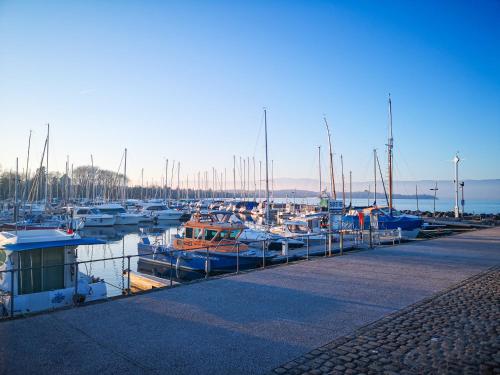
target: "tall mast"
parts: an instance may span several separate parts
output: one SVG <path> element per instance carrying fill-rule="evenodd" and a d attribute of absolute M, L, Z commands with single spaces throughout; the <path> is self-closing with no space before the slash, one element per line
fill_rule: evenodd
<path fill-rule="evenodd" d="M 141 198 L 141 202 L 143 199 L 143 195 L 144 179 L 144 168 L 141 168 L 141 187 L 140 192 L 141 192 L 140 196 Z"/>
<path fill-rule="evenodd" d="M 50 126 L 51 125 L 47 124 L 47 150 L 46 167 L 45 196 L 45 202 L 46 208 L 47 208 L 49 204 L 48 200 L 49 196 L 49 189 L 48 191 L 49 183 L 49 140 L 50 130 Z"/>
<path fill-rule="evenodd" d="M 374 158 L 373 162 L 374 162 L 373 168 L 374 166 L 374 201 L 373 205 L 376 206 L 377 196 L 377 169 L 376 171 L 377 164 L 376 166 L 377 160 L 377 152 L 375 148 L 373 151 Z"/>
<path fill-rule="evenodd" d="M 123 200 L 124 204 L 126 203 L 127 195 L 127 148 L 125 148 L 124 153 L 124 167 L 123 186 Z"/>
<path fill-rule="evenodd" d="M 336 194 L 334 177 L 333 158 L 333 153 L 332 149 L 331 136 L 328 124 L 326 118 L 327 117 L 324 117 L 324 121 L 326 126 L 328 138 L 329 146 L 330 167 L 330 188 L 331 196 L 332 196 L 335 201 L 336 199 Z"/>
<path fill-rule="evenodd" d="M 343 161 L 343 155 L 341 154 L 341 167 L 342 185 L 342 195 L 343 209 L 345 212 L 345 185 L 344 178 Z"/>
<path fill-rule="evenodd" d="M 165 194 L 164 192 L 165 198 L 165 202 L 167 201 L 167 197 L 168 197 L 167 193 L 168 189 L 168 160 L 169 159 L 165 160 Z"/>
<path fill-rule="evenodd" d="M 262 195 L 262 162 L 263 161 L 259 160 L 259 201 L 261 201 Z"/>
<path fill-rule="evenodd" d="M 17 233 L 18 212 L 19 211 L 18 202 L 18 159 L 16 156 L 16 170 L 14 188 L 14 219 L 16 230 Z"/>
<path fill-rule="evenodd" d="M 28 191 L 28 180 L 29 172 L 28 174 L 29 166 L 30 152 L 31 138 L 32 134 L 32 130 L 30 130 L 29 135 L 28 147 L 27 156 L 26 166 L 25 177 L 25 183 L 23 189 L 23 195 L 22 200 L 25 201 L 26 201 L 26 195 Z"/>
<path fill-rule="evenodd" d="M 267 127 L 267 111 L 268 110 L 264 109 L 265 134 L 265 166 L 266 188 L 266 201 L 265 212 L 266 224 L 270 225 L 269 224 L 269 214 L 270 214 L 269 210 L 270 206 L 269 187 L 268 154 L 268 148 Z"/>
<path fill-rule="evenodd" d="M 321 162 L 321 146 L 318 146 L 318 157 L 319 181 L 319 195 L 321 198 L 322 186 L 322 179 Z"/>
<path fill-rule="evenodd" d="M 388 145 L 387 143 L 388 151 L 388 168 L 389 190 L 389 205 L 390 213 L 392 216 L 393 200 L 393 144 L 392 121 L 392 104 L 390 95 L 389 93 L 389 98 L 388 102 L 389 106 L 389 126 Z"/>
<path fill-rule="evenodd" d="M 255 161 L 255 157 L 252 158 L 253 162 L 253 171 L 254 189 L 254 201 L 256 201 L 257 197 L 257 191 L 256 176 Z"/>
<path fill-rule="evenodd" d="M 237 156 L 233 155 L 233 199 L 236 199 L 236 157 Z"/>

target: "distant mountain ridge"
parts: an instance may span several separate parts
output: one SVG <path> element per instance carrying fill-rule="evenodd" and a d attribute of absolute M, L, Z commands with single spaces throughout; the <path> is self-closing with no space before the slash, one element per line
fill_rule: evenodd
<path fill-rule="evenodd" d="M 455 190 L 453 181 L 447 180 L 419 180 L 417 181 L 394 181 L 394 198 L 404 198 L 415 197 L 415 188 L 417 187 L 419 198 L 425 199 L 428 196 L 433 196 L 433 192 L 429 189 L 434 188 L 437 181 L 437 198 L 446 199 L 453 199 Z M 476 180 L 466 179 L 464 182 L 464 195 L 465 199 L 500 200 L 500 179 L 494 179 Z M 297 197 L 305 192 L 308 194 L 318 195 L 319 187 L 319 179 L 297 178 L 277 178 L 274 180 L 275 194 L 276 198 L 278 192 L 286 191 L 291 192 L 295 190 Z M 374 184 L 372 180 L 365 182 L 352 182 L 353 198 L 365 198 L 367 194 L 365 191 L 369 189 L 373 196 Z M 384 193 L 381 181 L 377 181 L 377 197 L 384 198 Z M 342 189 L 341 184 L 336 183 L 336 191 L 341 193 Z M 327 181 L 323 181 L 322 188 L 329 187 Z M 347 194 L 349 190 L 348 182 L 345 187 Z"/>

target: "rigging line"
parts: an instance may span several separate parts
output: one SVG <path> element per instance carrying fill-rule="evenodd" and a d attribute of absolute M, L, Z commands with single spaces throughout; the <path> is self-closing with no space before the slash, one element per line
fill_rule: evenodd
<path fill-rule="evenodd" d="M 261 113 L 260 127 L 259 128 L 256 141 L 254 146 L 253 155 L 251 156 L 255 157 L 257 147 L 260 139 L 260 134 L 261 136 L 262 129 L 264 125 L 264 113 Z"/>
<path fill-rule="evenodd" d="M 383 176 L 379 160 L 378 155 L 376 155 L 376 159 L 379 171 L 380 176 L 382 183 L 387 204 L 388 205 L 389 205 L 389 201 L 387 193 Z"/>

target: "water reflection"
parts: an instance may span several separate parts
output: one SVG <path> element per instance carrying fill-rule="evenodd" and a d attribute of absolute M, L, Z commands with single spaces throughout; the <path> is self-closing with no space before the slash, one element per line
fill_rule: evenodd
<path fill-rule="evenodd" d="M 130 255 L 130 269 L 133 271 L 138 271 L 140 259 L 137 255 L 137 244 L 139 241 L 141 232 L 154 237 L 159 237 L 163 242 L 167 243 L 171 237 L 177 234 L 181 224 L 179 221 L 161 221 L 155 224 L 147 223 L 138 226 L 134 225 L 125 225 L 109 227 L 86 227 L 79 233 L 83 237 L 91 237 L 104 240 L 107 244 L 101 245 L 80 246 L 78 249 L 78 261 L 92 261 L 92 262 L 81 264 L 79 269 L 84 273 L 102 278 L 107 283 L 109 296 L 121 295 L 123 289 L 127 287 L 127 282 L 124 272 L 128 267 L 128 262 L 127 258 L 121 259 L 110 259 L 102 261 L 95 261 L 101 259 L 118 257 Z"/>

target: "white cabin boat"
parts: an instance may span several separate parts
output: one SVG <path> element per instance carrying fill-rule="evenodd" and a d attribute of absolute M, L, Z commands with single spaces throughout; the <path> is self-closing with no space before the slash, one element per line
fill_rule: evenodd
<path fill-rule="evenodd" d="M 144 215 L 139 213 L 135 213 L 127 212 L 124 207 L 119 204 L 115 203 L 106 203 L 108 204 L 103 204 L 96 207 L 100 213 L 107 214 L 111 215 L 115 217 L 115 225 L 137 225 L 142 220 Z"/>
<path fill-rule="evenodd" d="M 141 206 L 141 211 L 148 214 L 155 219 L 160 220 L 179 220 L 183 216 L 183 212 L 175 209 L 169 208 L 163 203 L 143 203 Z"/>
<path fill-rule="evenodd" d="M 84 274 L 73 264 L 77 261 L 76 248 L 80 245 L 102 244 L 104 241 L 88 238 L 81 238 L 75 233 L 69 234 L 60 230 L 20 230 L 16 232 L 0 232 L 0 314 L 12 316 L 51 309 L 71 305 L 75 302 L 86 302 L 107 298 L 107 289 L 104 281 Z"/>
<path fill-rule="evenodd" d="M 101 213 L 98 208 L 80 207 L 74 207 L 73 218 L 81 218 L 85 223 L 85 227 L 106 226 L 113 226 L 116 221 L 115 217 L 112 215 Z"/>

